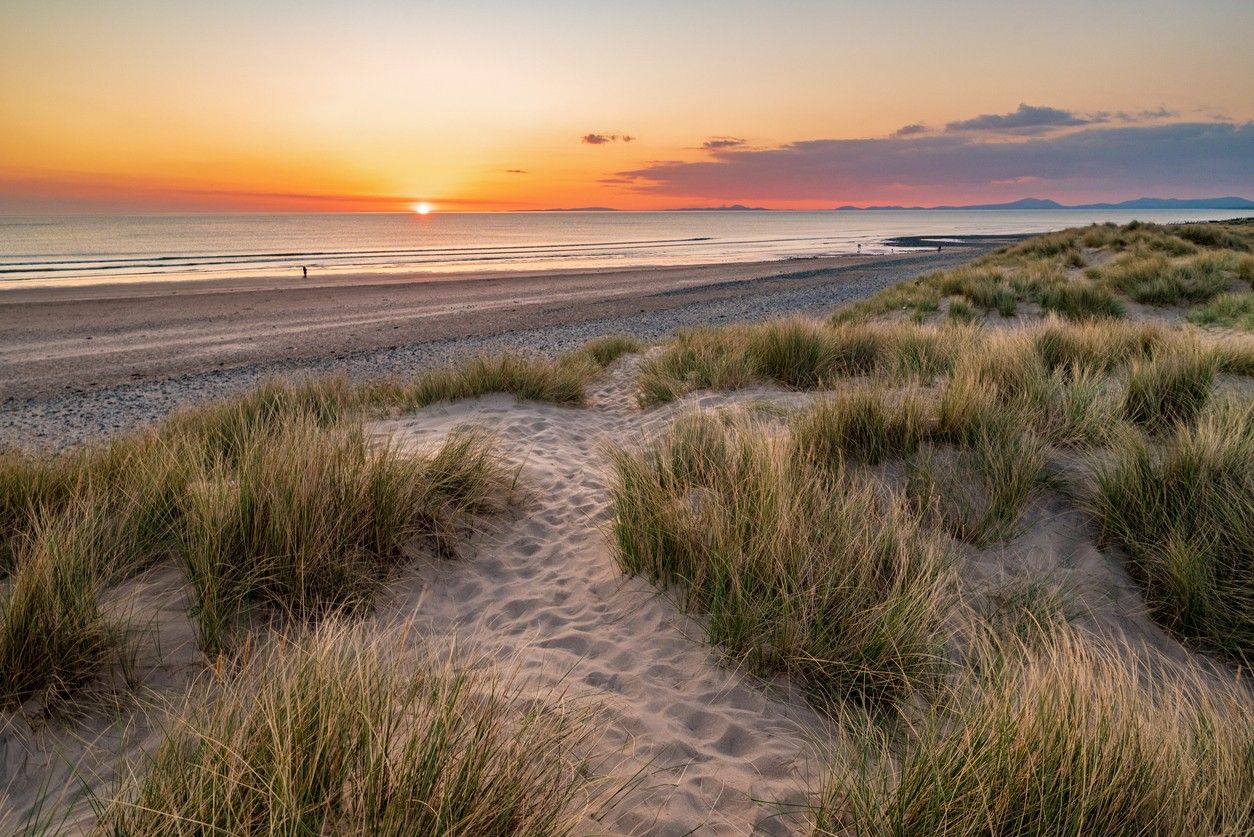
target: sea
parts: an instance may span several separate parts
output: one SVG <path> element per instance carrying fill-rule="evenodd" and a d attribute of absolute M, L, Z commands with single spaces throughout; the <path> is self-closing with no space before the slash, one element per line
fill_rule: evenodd
<path fill-rule="evenodd" d="M 1035 233 L 1098 222 L 1152 221 L 1161 223 L 1225 219 L 1242 214 L 1239 210 L 1188 211 L 1012 210 L 716 211 L 343 214 L 224 214 L 50 217 L 0 216 L 0 289 L 41 285 L 136 282 L 260 276 L 301 278 L 304 267 L 312 278 L 333 274 L 438 273 L 684 265 L 794 259 L 855 253 L 881 253 L 896 249 L 885 243 L 892 237 Z"/>

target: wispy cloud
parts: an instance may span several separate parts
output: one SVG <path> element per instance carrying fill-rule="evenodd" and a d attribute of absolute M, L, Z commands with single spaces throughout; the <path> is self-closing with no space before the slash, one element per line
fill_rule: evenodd
<path fill-rule="evenodd" d="M 735 148 L 742 147 L 746 144 L 746 139 L 734 137 L 718 136 L 720 137 L 712 137 L 703 142 L 701 148 L 708 151 L 722 151 Z"/>
<path fill-rule="evenodd" d="M 906 137 L 919 135 L 929 132 L 927 126 L 921 123 L 913 123 L 904 126 L 893 132 L 892 136 L 897 137 Z"/>
<path fill-rule="evenodd" d="M 514 168 L 506 169 L 505 168 L 504 173 L 511 174 L 520 175 L 524 175 L 528 173 L 526 170 Z"/>
<path fill-rule="evenodd" d="M 984 114 L 973 118 L 946 123 L 945 131 L 949 133 L 978 132 L 1037 133 L 1065 127 L 1084 126 L 1108 121 L 1108 114 L 1081 115 L 1069 110 L 1045 106 L 1034 106 L 1021 103 L 1016 110 L 1005 114 Z"/>
<path fill-rule="evenodd" d="M 645 193 L 716 200 L 839 201 L 879 200 L 889 195 L 936 197 L 942 202 L 958 195 L 999 196 L 1021 190 L 1026 183 L 1048 196 L 1163 194 L 1167 195 L 1254 194 L 1254 123 L 1178 122 L 1145 125 L 1085 124 L 1067 131 L 1025 137 L 1005 132 L 950 131 L 902 137 L 802 141 L 764 149 L 730 149 L 706 160 L 657 162 L 615 175 L 635 180 L 637 190 Z M 1065 122 L 1068 112 L 1050 108 L 1053 117 L 1035 115 L 1037 121 Z"/>
<path fill-rule="evenodd" d="M 600 145 L 617 142 L 629 143 L 634 141 L 636 137 L 626 134 L 587 133 L 581 137 L 581 142 L 585 144 L 594 145 Z"/>

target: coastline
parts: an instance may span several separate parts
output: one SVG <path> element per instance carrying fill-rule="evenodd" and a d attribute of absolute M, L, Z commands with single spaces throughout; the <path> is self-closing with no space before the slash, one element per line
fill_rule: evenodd
<path fill-rule="evenodd" d="M 792 313 L 821 313 L 918 274 L 963 262 L 994 246 L 974 243 L 937 252 L 670 267 L 406 276 L 352 275 L 307 283 L 233 279 L 194 283 L 158 283 L 14 289 L 0 296 L 0 446 L 61 447 L 147 424 L 186 404 L 227 395 L 268 377 L 325 374 L 377 377 L 410 373 L 479 352 L 518 350 L 555 354 L 602 334 L 624 331 L 652 340 L 684 326 L 727 323 Z"/>

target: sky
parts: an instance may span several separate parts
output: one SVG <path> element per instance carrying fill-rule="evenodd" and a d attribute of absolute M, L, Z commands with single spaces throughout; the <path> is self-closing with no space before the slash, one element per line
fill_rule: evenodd
<path fill-rule="evenodd" d="M 285 0 L 4 0 L 0 7 L 0 212 L 403 211 L 422 201 L 443 212 L 590 206 L 642 209 L 741 204 L 779 208 L 990 202 L 1032 196 L 1079 202 L 1158 196 L 1254 195 L 1254 4 L 1246 0 L 1021 3 L 980 0 L 813 2 L 529 0 L 525 2 L 441 2 Z"/>

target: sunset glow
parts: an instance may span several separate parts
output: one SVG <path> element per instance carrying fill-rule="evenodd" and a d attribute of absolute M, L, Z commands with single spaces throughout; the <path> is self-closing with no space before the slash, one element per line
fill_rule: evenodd
<path fill-rule="evenodd" d="M 440 212 L 593 206 L 640 209 L 741 204 L 821 209 L 836 204 L 970 202 L 1037 195 L 1077 201 L 1173 192 L 1250 191 L 1254 73 L 1254 4 L 1216 1 L 1203 14 L 1179 4 L 1075 3 L 1010 8 L 991 2 L 973 3 L 960 17 L 934 3 L 857 5 L 804 2 L 784 16 L 771 4 L 697 2 L 573 8 L 563 3 L 299 5 L 280 0 L 215 4 L 12 0 L 0 31 L 0 211 L 412 211 L 414 191 L 441 195 Z M 1210 144 L 1183 173 L 1171 151 L 1182 143 L 1178 125 L 1198 125 Z M 1067 161 L 1121 150 L 1120 165 L 1077 174 Z M 1050 126 L 1015 127 L 1020 107 L 1061 113 Z M 1008 161 L 987 159 L 998 142 L 1014 146 Z M 905 162 L 897 151 L 907 143 L 928 151 Z"/>
<path fill-rule="evenodd" d="M 418 202 L 414 204 L 412 208 L 415 213 L 419 215 L 427 215 L 433 211 L 433 207 L 430 203 L 424 202 Z"/>

